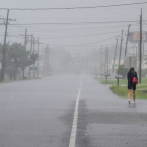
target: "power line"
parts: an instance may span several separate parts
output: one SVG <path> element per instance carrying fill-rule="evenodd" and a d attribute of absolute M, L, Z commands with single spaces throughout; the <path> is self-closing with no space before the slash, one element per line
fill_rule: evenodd
<path fill-rule="evenodd" d="M 59 39 L 68 38 L 72 38 L 85 37 L 93 36 L 102 35 L 114 33 L 120 32 L 121 31 L 117 31 L 115 32 L 108 32 L 106 33 L 102 32 L 104 33 L 94 34 L 90 34 L 79 36 L 73 37 L 69 37 L 55 38 L 48 38 L 50 37 L 46 38 L 41 38 L 44 39 Z M 15 35 L 15 36 L 19 34 L 13 32 L 9 29 L 8 29 L 12 34 L 13 35 L 14 33 Z M 131 29 L 134 30 L 138 30 L 136 29 Z M 9 35 L 12 35 L 10 33 Z M 46 29 L 46 31 L 47 31 L 47 30 Z M 33 32 L 34 32 L 34 31 L 33 30 Z M 41 32 L 41 31 L 40 30 L 40 32 Z M 81 34 L 81 33 L 80 32 L 80 34 Z"/>
<path fill-rule="evenodd" d="M 135 20 L 137 21 L 115 21 L 101 22 L 80 22 L 66 23 L 33 23 L 19 24 L 7 24 L 11 26 L 15 26 L 20 25 L 18 26 L 23 25 L 23 26 L 26 25 L 50 25 L 48 24 L 53 25 L 76 25 L 89 24 L 98 24 L 111 23 L 128 23 L 133 22 L 137 22 L 140 20 Z"/>
<path fill-rule="evenodd" d="M 128 25 L 123 25 L 121 26 L 114 26 L 100 27 L 96 27 L 84 28 L 70 29 L 65 29 L 53 30 L 55 29 L 49 30 L 38 30 L 37 28 L 37 31 L 27 31 L 30 32 L 45 32 L 49 31 L 53 32 L 58 31 L 64 31 L 68 30 L 66 31 L 73 30 L 85 30 L 92 29 L 103 28 L 107 29 L 106 28 L 110 29 L 108 28 L 114 28 L 119 27 L 117 28 L 122 27 L 124 27 Z"/>
<path fill-rule="evenodd" d="M 112 5 L 98 6 L 84 7 L 73 7 L 69 8 L 71 7 L 61 8 L 0 8 L 2 10 L 9 10 L 7 9 L 12 10 L 67 10 L 82 9 L 92 9 L 101 8 L 116 7 L 125 6 L 136 5 L 147 4 L 147 2 L 143 2 L 139 3 L 134 3 L 126 4 Z"/>
<path fill-rule="evenodd" d="M 88 45 L 95 44 L 107 41 L 108 40 L 110 40 L 116 37 L 115 35 L 114 37 L 104 40 L 98 41 L 100 42 L 95 42 L 87 44 L 75 45 L 55 45 L 49 44 L 52 46 L 83 46 Z"/>
<path fill-rule="evenodd" d="M 32 19 L 30 20 L 39 20 L 37 19 L 42 20 L 40 19 L 49 20 L 62 20 L 60 19 L 65 20 L 70 20 L 77 19 L 75 20 L 80 19 L 78 20 L 85 19 L 83 17 L 79 17 L 73 18 L 69 17 L 71 18 L 67 17 L 62 18 L 60 17 L 61 18 L 58 17 L 54 18 L 56 17 L 49 18 L 51 17 L 43 17 L 45 18 L 41 17 L 35 17 L 37 18 L 31 17 L 19 17 L 16 19 L 23 20 L 25 19 L 26 20 Z M 91 20 L 94 19 L 100 19 L 98 20 L 103 19 L 108 19 L 112 20 L 113 19 L 118 19 L 116 20 L 121 19 L 130 19 L 128 20 L 133 19 L 137 19 L 137 17 L 94 17 L 90 18 Z"/>
<path fill-rule="evenodd" d="M 86 37 L 96 36 L 100 35 L 104 35 L 108 34 L 117 33 L 121 31 L 117 31 L 115 32 L 111 32 L 105 33 L 93 34 L 81 36 L 72 37 L 68 37 L 56 38 L 48 38 L 50 37 L 46 38 L 40 38 L 43 39 L 62 39 L 69 38 L 67 39 L 71 38 L 75 38 Z"/>
<path fill-rule="evenodd" d="M 71 47 L 75 47 L 73 48 L 81 46 L 79 47 L 81 48 L 90 48 L 88 47 L 93 48 L 97 48 L 99 46 L 111 46 L 109 45 L 114 46 L 114 44 L 104 44 L 91 46 L 83 46 L 79 45 L 75 46 L 71 45 L 54 45 L 50 44 L 50 46 L 54 46 L 52 48 L 55 50 L 61 47 L 67 47 L 65 46 Z M 41 43 L 41 45 L 47 45 L 47 43 Z M 77 51 L 84 50 L 86 49 L 79 49 L 77 50 L 76 48 Z M 70 50 L 72 51 L 75 51 L 75 48 L 74 50 Z"/>

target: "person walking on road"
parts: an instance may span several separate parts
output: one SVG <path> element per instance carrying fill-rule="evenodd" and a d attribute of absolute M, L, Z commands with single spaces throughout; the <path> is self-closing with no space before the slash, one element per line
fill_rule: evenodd
<path fill-rule="evenodd" d="M 129 91 L 128 96 L 128 101 L 130 105 L 131 103 L 130 99 L 131 97 L 131 92 L 133 88 L 133 95 L 134 103 L 135 105 L 136 92 L 135 94 L 136 88 L 137 83 L 138 85 L 138 78 L 137 73 L 134 69 L 134 67 L 130 68 L 130 69 L 127 75 L 128 83 L 128 93 Z"/>

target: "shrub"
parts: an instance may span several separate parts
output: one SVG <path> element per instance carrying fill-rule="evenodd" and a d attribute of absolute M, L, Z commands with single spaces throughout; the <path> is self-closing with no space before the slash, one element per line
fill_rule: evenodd
<path fill-rule="evenodd" d="M 126 75 L 127 77 L 128 69 L 124 69 L 124 65 L 120 65 L 117 70 L 117 74 L 119 74 L 123 76 L 123 79 L 125 79 Z"/>

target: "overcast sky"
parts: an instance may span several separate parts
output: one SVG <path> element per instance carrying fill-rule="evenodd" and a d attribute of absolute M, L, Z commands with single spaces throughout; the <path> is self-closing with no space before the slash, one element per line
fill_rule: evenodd
<path fill-rule="evenodd" d="M 115 36 L 120 36 L 123 28 L 125 35 L 127 31 L 128 25 L 131 24 L 130 31 L 139 31 L 139 24 L 140 12 L 141 8 L 143 8 L 143 20 L 147 20 L 147 4 L 142 4 L 144 5 L 139 5 L 116 7 L 89 9 L 62 10 L 52 10 L 40 11 L 42 10 L 34 11 L 25 11 L 11 10 L 10 13 L 9 18 L 17 20 L 9 22 L 11 24 L 18 24 L 13 26 L 8 25 L 8 35 L 7 42 L 13 43 L 14 42 L 24 42 L 24 37 L 18 35 L 20 34 L 24 34 L 25 28 L 27 28 L 28 34 L 33 34 L 36 39 L 39 37 L 40 38 L 40 42 L 49 44 L 51 48 L 64 48 L 71 51 L 74 55 L 78 50 L 93 49 L 99 49 L 102 45 L 103 47 L 107 46 L 112 47 L 116 43 Z M 140 2 L 144 2 L 147 0 L 72 0 L 74 1 L 68 0 L 1 0 L 0 8 L 54 8 L 75 7 L 111 5 Z M 3 43 L 4 33 L 4 27 L 2 24 L 0 27 L 0 42 Z M 0 10 L 0 17 L 6 18 L 7 10 Z M 113 22 L 111 23 L 91 23 L 87 24 L 81 22 Z M 147 26 L 143 21 L 143 30 L 147 32 Z M 126 22 L 118 23 L 113 21 L 137 21 L 135 22 Z M 58 24 L 38 24 L 35 23 L 58 23 Z M 124 40 L 123 45 L 125 45 L 126 36 L 124 35 Z M 129 44 L 130 49 L 134 44 Z M 1 19 L 0 23 L 4 23 Z M 41 49 L 45 46 L 41 45 Z M 32 22 L 36 24 L 31 25 Z M 72 24 L 65 24 L 70 22 Z M 61 25 L 60 23 L 65 23 Z M 83 24 L 76 24 L 81 23 Z"/>

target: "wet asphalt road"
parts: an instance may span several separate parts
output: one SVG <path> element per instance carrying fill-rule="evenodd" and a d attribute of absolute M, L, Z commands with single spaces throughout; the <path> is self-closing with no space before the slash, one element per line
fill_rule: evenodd
<path fill-rule="evenodd" d="M 7 84 L 1 84 L 0 87 L 0 147 L 69 147 L 69 144 L 71 133 L 76 101 L 79 89 L 81 89 L 81 93 L 79 99 L 79 104 L 77 125 L 76 142 L 75 147 L 147 147 L 147 102 L 142 100 L 137 100 L 136 105 L 128 105 L 127 101 L 126 99 L 122 99 L 115 95 L 109 90 L 109 86 L 100 84 L 90 76 L 76 75 L 63 75 L 61 76 L 56 76 L 43 78 L 43 79 L 20 82 L 15 82 Z M 81 80 L 83 85 L 80 87 Z"/>

